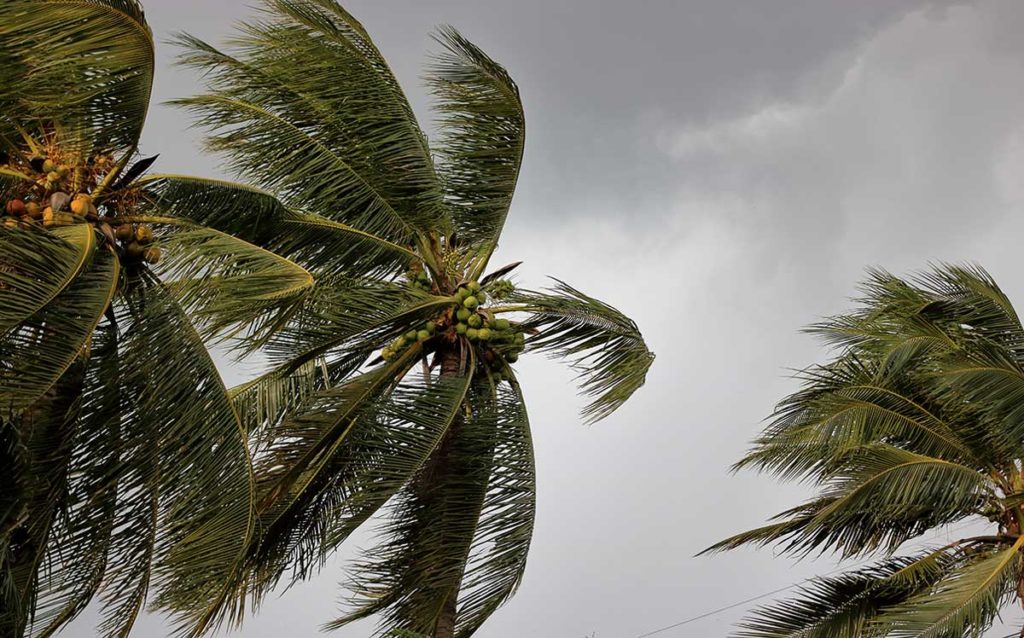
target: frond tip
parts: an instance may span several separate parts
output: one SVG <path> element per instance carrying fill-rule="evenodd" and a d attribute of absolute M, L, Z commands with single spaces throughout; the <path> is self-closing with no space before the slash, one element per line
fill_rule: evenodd
<path fill-rule="evenodd" d="M 532 316 L 523 325 L 524 329 L 538 333 L 526 343 L 529 350 L 545 352 L 556 358 L 568 358 L 579 372 L 582 393 L 595 399 L 581 412 L 587 423 L 593 423 L 608 416 L 629 399 L 644 383 L 655 356 L 647 347 L 635 322 L 618 310 L 556 279 L 556 286 L 547 293 L 516 292 L 510 300 L 523 305 Z"/>

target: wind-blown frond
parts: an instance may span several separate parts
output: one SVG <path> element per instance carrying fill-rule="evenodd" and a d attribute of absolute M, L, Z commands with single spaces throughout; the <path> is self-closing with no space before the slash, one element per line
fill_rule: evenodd
<path fill-rule="evenodd" d="M 156 284 L 140 290 L 132 302 L 139 319 L 127 326 L 121 350 L 123 378 L 137 385 L 133 411 L 124 427 L 133 428 L 147 440 L 134 439 L 154 452 L 155 465 L 139 467 L 138 481 L 151 488 L 131 493 L 143 502 L 141 507 L 157 508 L 159 524 L 155 537 L 154 562 L 151 576 L 155 607 L 173 613 L 180 634 L 197 635 L 223 621 L 238 621 L 242 610 L 224 607 L 228 587 L 237 577 L 253 527 L 252 479 L 246 435 L 210 356 L 179 306 Z M 112 557 L 113 564 L 125 564 Z"/>
<path fill-rule="evenodd" d="M 197 115 L 199 123 L 211 131 L 206 147 L 227 156 L 230 168 L 277 193 L 289 207 L 314 212 L 401 245 L 409 245 L 416 231 L 441 230 L 449 224 L 426 141 L 399 86 L 362 26 L 332 0 L 267 0 L 264 20 L 246 25 L 236 43 L 240 52 L 236 58 L 187 35 L 179 43 L 188 49 L 181 62 L 208 75 L 209 94 L 176 101 Z"/>
<path fill-rule="evenodd" d="M 886 608 L 928 591 L 934 584 L 952 571 L 963 558 L 951 550 L 936 550 L 913 556 L 887 559 L 867 567 L 842 573 L 836 576 L 815 579 L 801 588 L 796 597 L 761 607 L 740 624 L 740 631 L 733 633 L 738 638 L 882 638 L 887 635 L 884 628 L 872 623 Z"/>
<path fill-rule="evenodd" d="M 5 51 L 4 94 L 15 99 L 0 113 L 0 132 L 9 137 L 13 129 L 33 130 L 40 122 L 60 124 L 65 136 L 65 144 L 82 152 L 104 151 L 132 147 L 137 143 L 147 112 L 153 80 L 154 50 L 152 35 L 145 21 L 141 6 L 134 0 L 6 0 L 0 7 L 0 35 Z"/>
<path fill-rule="evenodd" d="M 891 638 L 940 638 L 948 636 L 980 635 L 995 621 L 1001 606 L 1014 594 L 1021 571 L 1021 548 L 1024 544 L 1024 536 L 1010 546 L 978 553 L 969 564 L 946 575 L 930 589 L 885 610 L 875 622 Z"/>
<path fill-rule="evenodd" d="M 174 175 L 154 175 L 141 179 L 140 183 L 154 198 L 161 213 L 191 220 L 206 227 L 221 231 L 270 251 L 301 265 L 320 276 L 356 275 L 362 276 L 376 272 L 394 273 L 419 257 L 408 248 L 323 216 L 289 210 L 271 193 L 246 185 L 200 178 Z"/>
<path fill-rule="evenodd" d="M 525 305 L 524 310 L 531 313 L 530 319 L 523 324 L 524 330 L 538 330 L 540 334 L 527 340 L 528 349 L 548 353 L 557 358 L 568 358 L 580 374 L 582 393 L 594 399 L 583 409 L 583 415 L 589 423 L 605 418 L 623 404 L 645 381 L 654 356 L 648 349 L 635 323 L 616 309 L 556 279 L 556 287 L 548 293 L 517 291 L 509 301 Z"/>
<path fill-rule="evenodd" d="M 445 48 L 428 71 L 428 81 L 437 99 L 436 107 L 443 117 L 441 121 L 442 137 L 437 150 L 443 161 L 440 167 L 448 199 L 453 208 L 456 233 L 462 243 L 481 244 L 488 253 L 495 248 L 509 210 L 521 167 L 525 141 L 525 118 L 518 88 L 506 70 L 452 27 L 443 27 L 434 38 Z"/>
<path fill-rule="evenodd" d="M 4 409 L 23 410 L 40 397 L 55 383 L 81 354 L 112 300 L 118 286 L 120 269 L 119 262 L 109 251 L 95 251 L 86 270 L 45 307 L 0 339 L 0 394 L 5 404 Z"/>
<path fill-rule="evenodd" d="M 437 378 L 427 383 L 416 374 L 405 374 L 416 360 L 414 354 L 349 381 L 339 387 L 316 393 L 280 424 L 277 446 L 263 453 L 257 461 L 260 501 L 260 535 L 251 561 L 257 573 L 252 589 L 256 596 L 277 582 L 289 567 L 294 571 L 293 578 L 303 578 L 317 569 L 330 552 L 409 481 L 445 435 L 465 397 L 470 377 Z"/>
<path fill-rule="evenodd" d="M 39 232 L 32 229 L 0 227 L 0 335 L 38 312 L 66 288 L 88 263 L 96 243 L 93 230 L 84 224 L 55 229 L 51 232 Z"/>

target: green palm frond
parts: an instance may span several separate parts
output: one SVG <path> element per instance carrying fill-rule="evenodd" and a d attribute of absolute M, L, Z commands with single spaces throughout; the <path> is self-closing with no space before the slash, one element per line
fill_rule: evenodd
<path fill-rule="evenodd" d="M 946 575 L 929 590 L 886 609 L 874 622 L 893 638 L 936 638 L 948 636 L 981 635 L 996 619 L 1000 609 L 1015 593 L 1021 573 L 1021 548 L 1024 544 L 1023 536 L 1010 546 L 979 552 L 969 564 Z"/>
<path fill-rule="evenodd" d="M 537 330 L 539 335 L 528 340 L 528 348 L 532 351 L 546 352 L 555 357 L 569 359 L 580 374 L 582 393 L 593 398 L 583 411 L 583 415 L 589 423 L 605 418 L 619 407 L 644 384 L 654 356 L 648 349 L 635 323 L 616 309 L 583 293 L 563 282 L 556 280 L 555 288 L 546 293 L 518 292 L 509 300 L 523 305 L 522 310 L 532 313 L 530 319 L 524 323 L 525 330 Z"/>
<path fill-rule="evenodd" d="M 118 260 L 107 251 L 95 251 L 86 270 L 78 277 L 48 305 L 0 339 L 0 394 L 5 404 L 3 409 L 23 410 L 47 391 L 81 355 L 88 342 L 114 297 L 119 281 L 120 268 Z"/>
<path fill-rule="evenodd" d="M 417 257 L 408 247 L 398 245 L 369 233 L 323 216 L 289 210 L 271 193 L 246 185 L 201 178 L 173 175 L 151 175 L 138 181 L 152 194 L 161 213 L 191 220 L 206 227 L 218 230 L 267 249 L 305 267 L 319 276 L 362 275 L 379 271 L 390 273 L 400 269 Z"/>
<path fill-rule="evenodd" d="M 449 225 L 440 188 L 425 139 L 402 92 L 378 51 L 352 16 L 329 0 L 268 0 L 264 21 L 247 24 L 235 42 L 241 52 L 236 58 L 187 35 L 180 43 L 189 49 L 182 62 L 207 74 L 210 94 L 176 101 L 196 113 L 199 123 L 212 131 L 206 147 L 228 155 L 230 167 L 276 192 L 289 207 L 308 210 L 401 245 L 410 245 L 417 231 L 441 230 Z"/>
<path fill-rule="evenodd" d="M 261 536 L 251 562 L 257 572 L 252 592 L 259 597 L 280 579 L 288 567 L 296 580 L 316 571 L 328 554 L 409 482 L 444 437 L 466 395 L 469 377 L 449 377 L 426 381 L 415 373 L 407 374 L 415 359 L 408 358 L 314 395 L 281 423 L 275 446 L 261 454 L 256 466 L 259 479 Z"/>
<path fill-rule="evenodd" d="M 313 285 L 313 279 L 309 272 L 281 256 L 225 233 L 202 226 L 182 223 L 172 218 L 140 217 L 156 226 L 161 248 L 173 256 L 152 268 L 198 324 L 204 327 L 209 335 L 215 335 L 230 327 L 251 332 L 256 338 L 267 338 L 282 315 L 287 316 L 302 301 Z"/>
<path fill-rule="evenodd" d="M 224 621 L 235 622 L 242 610 L 224 606 L 227 588 L 237 577 L 254 523 L 252 493 L 253 487 L 247 437 L 214 364 L 197 333 L 173 298 L 156 284 L 142 289 L 132 303 L 142 318 L 127 325 L 120 356 L 122 378 L 137 385 L 133 416 L 140 435 L 149 437 L 138 442 L 155 451 L 155 465 L 139 467 L 139 480 L 152 488 L 137 495 L 150 507 L 157 506 L 160 524 L 155 537 L 154 564 L 151 575 L 155 607 L 173 613 L 181 635 L 197 635 Z"/>
<path fill-rule="evenodd" d="M 4 304 L 0 308 L 0 335 L 37 313 L 69 285 L 86 266 L 96 245 L 95 235 L 86 225 L 77 225 L 58 229 L 50 233 L 43 233 L 21 228 L 0 228 L 0 289 L 3 293 Z"/>
<path fill-rule="evenodd" d="M 57 121 L 66 135 L 66 144 L 83 152 L 100 151 L 134 146 L 138 140 L 148 107 L 153 80 L 154 48 L 152 36 L 139 3 L 133 0 L 8 0 L 0 10 L 0 34 L 11 71 L 3 73 L 4 91 L 10 99 L 0 116 L 0 133 L 9 138 L 17 129 L 32 130 L 40 123 Z"/>
<path fill-rule="evenodd" d="M 888 634 L 873 622 L 885 609 L 929 590 L 937 582 L 952 571 L 963 559 L 955 551 L 937 550 L 906 557 L 887 559 L 860 569 L 848 571 L 832 577 L 815 579 L 801 588 L 796 597 L 756 609 L 735 634 L 738 638 L 882 638 Z"/>
<path fill-rule="evenodd" d="M 532 437 L 524 399 L 517 384 L 509 388 L 499 386 L 494 399 L 478 402 L 476 411 L 467 417 L 485 430 L 493 430 L 495 443 L 487 487 L 469 556 L 465 566 L 458 602 L 458 612 L 455 636 L 465 638 L 475 633 L 497 608 L 510 599 L 517 589 L 524 575 L 534 524 L 536 505 L 536 480 Z"/>
<path fill-rule="evenodd" d="M 525 141 L 525 118 L 518 88 L 505 69 L 453 28 L 445 26 L 434 38 L 445 48 L 429 70 L 428 79 L 437 100 L 436 108 L 444 116 L 441 122 L 443 134 L 437 149 L 443 161 L 440 170 L 453 211 L 456 232 L 461 242 L 486 246 L 489 254 L 496 245 L 509 210 L 521 167 Z"/>

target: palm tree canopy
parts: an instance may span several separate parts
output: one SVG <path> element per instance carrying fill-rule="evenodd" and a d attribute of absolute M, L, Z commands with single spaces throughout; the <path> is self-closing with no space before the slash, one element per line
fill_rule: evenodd
<path fill-rule="evenodd" d="M 780 514 L 774 523 L 723 540 L 708 551 L 777 542 L 787 554 L 834 551 L 847 558 L 882 553 L 887 557 L 871 566 L 810 582 L 796 598 L 756 610 L 736 635 L 748 637 L 836 637 L 979 636 L 993 623 L 1002 606 L 1024 593 L 1023 476 L 1024 442 L 1024 327 L 1009 300 L 987 273 L 977 268 L 941 266 L 908 282 L 880 270 L 870 273 L 858 310 L 826 320 L 810 329 L 838 349 L 831 362 L 805 370 L 803 388 L 780 403 L 775 418 L 737 468 L 749 467 L 788 479 L 799 479 L 817 487 L 817 494 L 807 502 Z M 899 557 L 892 556 L 909 542 L 958 521 L 989 522 L 992 531 Z"/>
<path fill-rule="evenodd" d="M 234 401 L 253 439 L 259 530 L 236 594 L 260 600 L 280 581 L 307 578 L 357 528 L 387 504 L 390 513 L 379 544 L 354 566 L 351 608 L 331 628 L 371 615 L 379 617 L 381 635 L 402 631 L 433 636 L 469 636 L 516 590 L 524 569 L 533 526 L 535 487 L 532 443 L 525 405 L 513 367 L 521 352 L 541 352 L 572 363 L 590 400 L 583 414 L 591 422 L 609 415 L 643 384 L 653 358 L 634 322 L 617 310 L 561 282 L 542 292 L 518 288 L 507 278 L 515 264 L 485 274 L 508 214 L 523 156 L 526 122 L 518 89 L 506 70 L 451 27 L 435 35 L 442 50 L 429 68 L 428 81 L 436 97 L 443 132 L 431 149 L 388 65 L 361 24 L 333 0 L 267 0 L 259 19 L 245 24 L 226 51 L 185 34 L 183 63 L 203 73 L 209 91 L 180 101 L 209 132 L 206 149 L 222 154 L 244 183 L 229 183 L 177 175 L 153 175 L 142 180 L 167 210 L 262 246 L 299 264 L 313 274 L 317 282 L 301 307 L 260 343 L 274 365 L 266 375 L 233 390 Z"/>
<path fill-rule="evenodd" d="M 313 284 L 304 269 L 255 245 L 183 217 L 166 215 L 137 182 L 153 159 L 134 161 L 153 82 L 154 42 L 140 5 L 133 0 L 5 0 L 0 6 L 0 206 L 0 398 L 0 596 L 0 635 L 52 636 L 98 596 L 102 604 L 101 635 L 126 636 L 146 600 L 173 614 L 182 634 L 197 634 L 224 618 L 226 586 L 240 567 L 254 523 L 253 480 L 245 430 L 202 340 L 215 334 L 239 333 L 257 338 L 289 312 Z"/>

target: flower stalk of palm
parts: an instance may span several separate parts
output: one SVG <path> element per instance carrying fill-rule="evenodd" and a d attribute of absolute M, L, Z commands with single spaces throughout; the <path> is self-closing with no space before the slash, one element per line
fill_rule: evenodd
<path fill-rule="evenodd" d="M 307 291 L 313 280 L 302 268 L 253 245 L 179 216 L 166 218 L 137 182 L 152 160 L 134 162 L 153 83 L 153 40 L 140 6 L 132 0 L 6 0 L 0 7 L 0 206 L 3 216 L 0 226 L 0 636 L 51 636 L 99 596 L 103 606 L 101 635 L 126 636 L 148 597 L 159 608 L 175 612 L 181 633 L 199 633 L 220 620 L 227 585 L 238 570 L 254 524 L 253 485 L 245 432 L 201 337 L 230 329 L 259 335 Z"/>
<path fill-rule="evenodd" d="M 1008 298 L 985 272 L 977 268 L 940 267 L 909 282 L 883 272 L 872 272 L 859 310 L 827 320 L 812 329 L 840 349 L 830 363 L 806 371 L 804 388 L 781 402 L 775 420 L 737 467 L 751 467 L 786 478 L 800 478 L 817 487 L 816 497 L 779 515 L 778 521 L 720 542 L 713 550 L 778 542 L 788 554 L 832 550 L 845 557 L 885 554 L 876 564 L 810 582 L 796 598 L 761 608 L 747 619 L 736 636 L 823 638 L 938 636 L 980 636 L 991 626 L 1004 606 L 1024 603 L 1024 480 L 1021 467 L 1024 456 L 1024 329 Z M 952 540 L 929 532 L 973 527 L 977 531 Z"/>
<path fill-rule="evenodd" d="M 233 392 L 253 436 L 259 520 L 240 594 L 259 600 L 281 580 L 309 577 L 352 532 L 389 503 L 389 517 L 378 546 L 354 567 L 352 609 L 331 628 L 371 615 L 379 616 L 381 634 L 395 631 L 441 637 L 471 635 L 515 590 L 523 574 L 534 518 L 534 467 L 530 429 L 514 366 L 521 352 L 543 352 L 573 362 L 592 401 L 584 413 L 591 421 L 607 416 L 641 386 L 653 358 L 634 323 L 620 312 L 561 282 L 545 293 L 518 289 L 507 277 L 514 265 L 487 271 L 512 200 L 523 154 L 525 127 L 519 91 L 505 70 L 451 28 L 437 36 L 444 49 L 429 73 L 444 118 L 437 163 L 401 89 L 364 28 L 333 0 L 270 0 L 260 20 L 244 26 L 232 54 L 185 35 L 184 62 L 202 71 L 210 92 L 181 101 L 210 131 L 206 147 L 222 154 L 252 186 L 161 174 L 145 179 L 153 195 L 188 210 L 208 211 L 203 223 L 240 236 L 297 262 L 313 273 L 317 283 L 302 309 L 280 324 L 264 350 L 276 364 L 270 372 Z"/>

